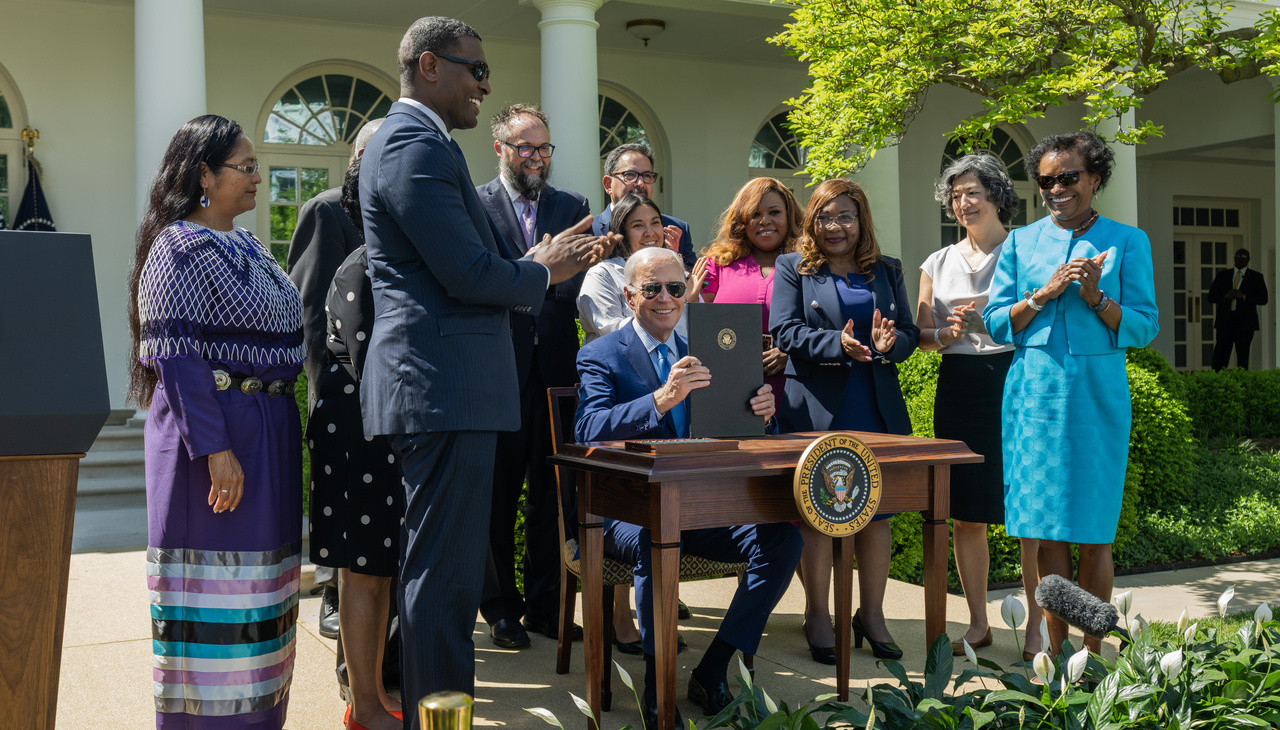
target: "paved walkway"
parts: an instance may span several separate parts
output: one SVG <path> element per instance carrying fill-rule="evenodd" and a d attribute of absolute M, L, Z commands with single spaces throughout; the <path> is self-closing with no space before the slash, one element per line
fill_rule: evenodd
<path fill-rule="evenodd" d="M 109 552 L 82 550 L 72 555 L 57 726 L 62 730 L 153 727 L 150 631 L 143 550 L 131 548 Z M 554 642 L 535 635 L 533 646 L 517 651 L 497 649 L 489 642 L 486 625 L 478 621 L 475 636 L 477 651 L 477 698 L 475 726 L 546 727 L 521 708 L 544 707 L 556 713 L 567 727 L 580 729 L 585 721 L 573 704 L 568 693 L 584 694 L 581 648 L 576 647 L 569 675 L 554 674 Z M 1217 597 L 1229 584 L 1237 587 L 1232 609 L 1251 608 L 1261 601 L 1280 606 L 1280 559 L 1118 578 L 1117 591 L 1133 589 L 1133 610 L 1152 620 L 1175 621 L 1185 605 L 1195 617 L 1215 614 Z M 802 635 L 803 594 L 796 580 L 772 616 L 756 662 L 758 682 L 774 697 L 794 705 L 834 688 L 834 671 L 811 662 Z M 334 680 L 334 642 L 319 637 L 316 623 L 320 598 L 307 596 L 312 573 L 306 568 L 297 642 L 297 659 L 290 704 L 289 728 L 339 730 L 343 709 Z M 735 586 L 732 578 L 681 584 L 681 596 L 693 609 L 694 617 L 680 626 L 692 650 L 682 655 L 678 677 L 681 684 L 712 637 Z M 891 630 L 907 652 L 904 663 L 913 674 L 921 671 L 924 663 L 923 592 L 919 587 L 891 581 L 885 603 Z M 980 653 L 1007 667 L 1019 659 L 1013 637 L 999 619 L 999 602 L 1010 590 L 991 594 L 987 611 L 996 635 L 995 644 Z M 602 730 L 640 723 L 635 703 L 615 675 L 614 710 L 605 715 Z M 850 665 L 855 687 L 890 679 L 867 652 L 854 650 Z M 959 637 L 965 610 L 962 597 L 948 597 L 949 632 Z M 617 657 L 638 681 L 643 673 L 643 662 L 635 657 Z M 687 719 L 697 714 L 680 693 L 680 708 Z"/>

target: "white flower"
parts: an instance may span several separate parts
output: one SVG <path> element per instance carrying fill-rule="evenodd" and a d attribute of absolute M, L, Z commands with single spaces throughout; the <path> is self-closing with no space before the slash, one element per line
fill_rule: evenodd
<path fill-rule="evenodd" d="M 1185 643 L 1190 644 L 1194 640 L 1198 627 L 1198 622 L 1188 626 L 1183 635 Z"/>
<path fill-rule="evenodd" d="M 1056 669 L 1053 661 L 1046 652 L 1042 651 L 1035 656 L 1032 664 L 1035 672 L 1045 685 L 1048 685 L 1054 678 L 1056 674 Z"/>
<path fill-rule="evenodd" d="M 776 704 L 762 687 L 761 691 L 763 696 L 764 703 L 770 714 L 776 713 L 779 710 Z"/>
<path fill-rule="evenodd" d="M 1046 649 L 1050 648 L 1051 646 L 1047 624 L 1047 618 L 1043 616 L 1038 628 L 1041 640 L 1041 646 Z"/>
<path fill-rule="evenodd" d="M 1134 642 L 1136 642 L 1141 634 L 1147 631 L 1149 627 L 1147 620 L 1139 613 L 1135 615 L 1130 628 L 1131 636 Z"/>
<path fill-rule="evenodd" d="M 581 713 L 587 717 L 595 720 L 594 715 L 589 705 L 586 701 L 572 693 L 569 693 L 571 697 Z"/>
<path fill-rule="evenodd" d="M 1271 622 L 1273 617 L 1272 611 L 1267 603 L 1263 601 L 1255 611 L 1255 621 L 1259 623 L 1259 625 Z"/>
<path fill-rule="evenodd" d="M 1072 684 L 1079 682 L 1086 667 L 1089 653 L 1087 649 L 1083 649 L 1073 654 L 1067 663 L 1066 672 L 1066 679 Z"/>
<path fill-rule="evenodd" d="M 752 687 L 751 675 L 740 655 L 738 657 L 741 678 L 747 687 Z"/>
<path fill-rule="evenodd" d="M 625 686 L 634 693 L 635 691 L 633 681 L 628 672 L 614 659 L 614 664 Z"/>
<path fill-rule="evenodd" d="M 1002 618 L 1009 628 L 1016 629 L 1021 626 L 1026 617 L 1026 609 L 1023 603 L 1019 599 L 1012 595 L 1008 595 L 1002 601 L 1000 610 Z"/>
<path fill-rule="evenodd" d="M 1121 614 L 1127 617 L 1131 606 L 1132 598 L 1132 591 L 1126 591 L 1114 597 L 1113 602 Z"/>
<path fill-rule="evenodd" d="M 1160 660 L 1159 664 L 1162 671 L 1169 679 L 1181 672 L 1184 664 L 1184 656 L 1182 650 L 1179 649 L 1164 655 Z"/>
<path fill-rule="evenodd" d="M 1179 633 L 1185 632 L 1190 622 L 1188 610 L 1184 607 L 1178 620 L 1177 629 Z"/>
<path fill-rule="evenodd" d="M 1219 608 L 1220 616 L 1224 618 L 1227 606 L 1234 597 L 1235 593 L 1234 585 L 1224 591 L 1217 602 Z"/>
<path fill-rule="evenodd" d="M 977 666 L 977 658 L 973 649 L 967 640 L 967 639 L 962 638 L 964 652 L 967 660 L 973 665 Z"/>
<path fill-rule="evenodd" d="M 558 727 L 564 730 L 563 726 L 558 720 L 554 714 L 544 708 L 538 707 L 536 708 L 523 708 L 528 712 L 538 717 L 548 724 Z"/>

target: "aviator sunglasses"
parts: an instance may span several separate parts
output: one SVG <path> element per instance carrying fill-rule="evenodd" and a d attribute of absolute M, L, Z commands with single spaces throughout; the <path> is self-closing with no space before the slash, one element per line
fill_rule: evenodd
<path fill-rule="evenodd" d="M 1036 181 L 1041 190 L 1048 190 L 1052 188 L 1056 182 L 1060 184 L 1064 187 L 1070 187 L 1076 184 L 1080 180 L 1081 171 L 1067 171 L 1055 176 L 1051 175 L 1044 175 L 1036 177 Z"/>
<path fill-rule="evenodd" d="M 633 288 L 640 292 L 645 299 L 653 299 L 659 296 L 664 286 L 669 294 L 675 298 L 682 298 L 686 292 L 687 286 L 685 282 L 679 281 L 674 282 L 648 282 Z"/>

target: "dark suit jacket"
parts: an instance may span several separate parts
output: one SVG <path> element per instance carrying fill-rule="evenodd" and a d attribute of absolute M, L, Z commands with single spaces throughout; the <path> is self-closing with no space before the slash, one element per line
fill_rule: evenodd
<path fill-rule="evenodd" d="M 691 269 L 696 262 L 697 256 L 694 251 L 690 230 L 687 223 L 679 219 L 664 214 L 660 216 L 664 226 L 674 225 L 681 229 L 680 249 L 679 253 L 687 268 Z M 592 230 L 595 235 L 601 235 L 608 232 L 611 220 L 612 211 L 611 207 L 606 207 L 604 211 L 594 218 Z"/>
<path fill-rule="evenodd" d="M 520 313 L 511 314 L 511 331 L 515 352 L 518 382 L 524 385 L 533 366 L 535 333 L 538 341 L 536 364 L 546 387 L 570 386 L 576 383 L 575 359 L 578 351 L 577 316 L 576 300 L 586 272 L 581 273 L 548 289 L 542 309 L 536 317 Z M 518 259 L 525 255 L 524 238 L 509 196 L 499 178 L 475 188 L 494 228 L 495 237 L 506 259 Z M 584 197 L 574 192 L 549 186 L 543 193 L 538 204 L 534 240 L 536 244 L 545 234 L 556 235 L 589 215 L 589 205 Z"/>
<path fill-rule="evenodd" d="M 783 431 L 828 431 L 843 401 L 850 363 L 840 345 L 840 333 L 845 324 L 834 279 L 825 265 L 815 275 L 800 275 L 797 271 L 801 253 L 780 255 L 775 265 L 774 288 L 770 313 L 770 330 L 778 347 L 789 356 L 785 394 L 778 406 L 780 424 Z M 919 345 L 920 334 L 912 319 L 914 301 L 908 298 L 900 262 L 890 257 L 883 257 L 872 269 L 874 277 L 870 285 L 875 305 L 884 317 L 894 319 L 898 334 L 892 350 L 887 353 L 874 353 L 872 367 L 877 406 L 890 433 L 911 434 L 911 425 L 898 379 L 896 363 L 904 362 Z"/>
<path fill-rule="evenodd" d="M 677 433 L 670 411 L 659 418 L 652 393 L 661 386 L 649 355 L 632 324 L 628 323 L 620 329 L 602 336 L 583 347 L 578 354 L 579 400 L 575 421 L 575 437 L 578 442 L 633 439 L 638 438 L 672 438 L 687 437 L 688 433 Z M 676 360 L 688 354 L 687 342 L 676 334 Z"/>
<path fill-rule="evenodd" d="M 301 294 L 303 311 L 303 329 L 307 352 L 304 368 L 307 375 L 310 405 L 314 405 L 321 373 L 327 361 L 325 300 L 336 271 L 345 258 L 362 244 L 360 232 L 340 206 L 341 186 L 322 192 L 303 205 L 298 214 L 297 226 L 291 240 L 287 258 L 287 272 Z"/>
<path fill-rule="evenodd" d="M 548 284 L 546 268 L 530 261 L 510 261 L 503 258 L 460 151 L 420 109 L 396 101 L 364 152 L 360 174 L 360 196 L 376 315 L 361 384 L 361 400 L 366 436 L 465 430 L 494 431 L 519 429 L 518 387 L 507 309 L 534 315 L 541 309 Z"/>
<path fill-rule="evenodd" d="M 1209 300 L 1215 304 L 1215 329 L 1227 329 L 1248 331 L 1260 329 L 1257 307 L 1265 305 L 1269 302 L 1269 293 L 1262 274 L 1250 268 L 1246 269 L 1240 285 L 1244 298 L 1236 300 L 1236 310 L 1232 312 L 1230 306 L 1232 300 L 1225 299 L 1225 295 L 1231 290 L 1235 271 L 1234 267 L 1220 272 L 1215 278 L 1208 293 Z"/>

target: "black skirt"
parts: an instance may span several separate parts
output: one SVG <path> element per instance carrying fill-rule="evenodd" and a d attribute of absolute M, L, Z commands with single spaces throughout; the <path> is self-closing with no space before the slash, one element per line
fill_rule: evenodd
<path fill-rule="evenodd" d="M 1004 489 L 1001 409 L 1005 379 L 1014 355 L 1014 350 L 988 355 L 944 354 L 940 367 L 935 400 L 934 428 L 936 437 L 962 441 L 973 451 L 985 457 L 983 464 L 952 465 L 950 472 L 951 518 L 965 521 L 992 524 L 1004 524 Z"/>

